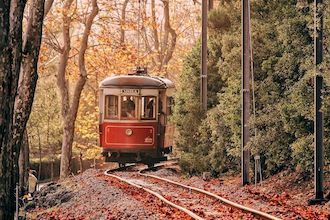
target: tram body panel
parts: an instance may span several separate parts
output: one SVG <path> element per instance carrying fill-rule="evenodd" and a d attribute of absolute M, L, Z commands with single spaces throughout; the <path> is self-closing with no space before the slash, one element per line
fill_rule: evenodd
<path fill-rule="evenodd" d="M 102 126 L 103 134 L 101 137 L 101 146 L 105 149 L 115 149 L 123 152 L 126 150 L 130 150 L 156 149 L 157 145 L 157 122 L 145 123 L 120 123 L 106 122 L 101 125 Z"/>

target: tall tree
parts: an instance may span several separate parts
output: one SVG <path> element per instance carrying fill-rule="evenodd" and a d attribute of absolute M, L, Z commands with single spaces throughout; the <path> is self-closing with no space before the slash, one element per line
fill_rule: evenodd
<path fill-rule="evenodd" d="M 19 67 L 14 68 L 14 63 L 12 58 L 14 53 L 20 54 L 21 50 L 18 45 L 18 50 L 14 50 L 13 46 L 11 42 L 16 40 L 16 45 L 21 44 L 22 20 L 25 5 L 25 1 L 15 2 L 16 12 L 20 11 L 20 16 L 17 16 L 16 23 L 14 21 L 10 21 L 10 6 L 11 2 L 8 0 L 0 2 L 0 79 L 0 219 L 10 219 L 13 217 L 12 212 L 13 205 L 11 196 L 14 191 L 13 182 L 14 179 L 13 170 L 14 157 L 13 152 L 9 143 L 12 127 L 12 119 L 14 104 L 14 99 L 12 95 L 16 93 L 19 74 Z M 18 29 L 17 36 L 12 36 L 10 25 L 12 25 Z M 15 56 L 15 64 L 19 65 L 21 60 L 21 56 Z"/>
<path fill-rule="evenodd" d="M 72 22 L 72 17 L 69 13 L 74 1 L 72 0 L 66 0 L 63 9 L 62 17 L 63 21 L 62 31 L 63 41 L 63 46 L 61 49 L 60 59 L 58 67 L 57 80 L 57 84 L 60 92 L 61 100 L 61 109 L 63 121 L 63 135 L 61 159 L 61 169 L 60 174 L 61 178 L 66 177 L 70 174 L 70 163 L 72 155 L 72 147 L 74 136 L 75 125 L 81 94 L 87 79 L 87 72 L 85 64 L 85 55 L 88 45 L 88 40 L 93 22 L 94 19 L 98 13 L 98 9 L 97 0 L 92 0 L 92 10 L 86 20 L 85 27 L 80 45 L 78 61 L 79 73 L 78 79 L 75 86 L 72 100 L 70 103 L 69 81 L 66 77 L 66 71 L 68 63 L 70 57 L 71 43 L 70 29 Z"/>
<path fill-rule="evenodd" d="M 25 128 L 31 109 L 37 77 L 37 66 L 40 46 L 42 33 L 42 27 L 44 16 L 44 1 L 32 0 L 27 26 L 23 42 L 22 37 L 23 15 L 25 10 L 26 0 L 6 0 L 0 2 L 0 95 L 0 175 L 0 219 L 12 219 L 14 211 L 14 193 L 15 185 L 18 181 L 18 164 L 19 154 Z"/>

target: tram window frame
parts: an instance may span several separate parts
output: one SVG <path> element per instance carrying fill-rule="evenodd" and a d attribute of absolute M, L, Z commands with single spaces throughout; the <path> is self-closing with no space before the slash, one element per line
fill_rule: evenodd
<path fill-rule="evenodd" d="M 120 98 L 120 119 L 123 120 L 138 120 L 138 113 L 139 99 L 138 101 L 139 96 L 129 95 L 121 95 Z M 124 107 L 125 105 L 124 101 L 125 103 L 124 97 L 130 97 L 126 100 L 130 100 L 133 101 L 134 105 L 134 115 L 132 116 L 129 115 L 132 114 L 128 112 L 128 106 Z M 131 97 L 133 97 L 133 100 L 131 100 Z M 127 114 L 126 115 L 126 116 L 123 115 Z"/>
<path fill-rule="evenodd" d="M 148 95 L 150 96 L 141 96 L 141 100 L 140 98 L 141 103 L 140 110 L 140 114 L 141 120 L 156 120 L 157 97 L 156 96 L 152 96 Z M 146 116 L 146 114 L 144 114 L 148 109 L 148 105 L 150 104 L 150 100 L 153 99 L 152 109 L 153 111 L 152 117 Z"/>
<path fill-rule="evenodd" d="M 172 96 L 168 96 L 167 99 L 167 113 L 170 117 L 173 113 L 174 101 L 174 99 Z"/>
<path fill-rule="evenodd" d="M 116 95 L 105 95 L 104 110 L 105 111 L 104 118 L 107 119 L 114 120 L 118 120 L 119 118 L 119 97 Z M 112 114 L 111 109 L 111 107 L 114 107 L 114 113 L 116 114 Z M 111 103 L 111 98 L 114 98 L 114 104 Z"/>

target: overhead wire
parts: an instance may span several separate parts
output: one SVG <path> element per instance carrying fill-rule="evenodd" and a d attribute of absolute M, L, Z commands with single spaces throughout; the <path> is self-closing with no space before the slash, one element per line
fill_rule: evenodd
<path fill-rule="evenodd" d="M 251 19 L 251 10 L 250 1 L 248 7 L 249 13 L 248 11 L 249 19 L 249 36 L 250 46 L 250 50 L 251 74 L 252 95 L 253 111 L 253 122 L 254 132 L 255 138 L 257 135 L 257 131 L 255 123 L 256 119 L 256 108 L 255 91 L 254 74 L 254 66 L 253 51 L 252 42 Z"/>

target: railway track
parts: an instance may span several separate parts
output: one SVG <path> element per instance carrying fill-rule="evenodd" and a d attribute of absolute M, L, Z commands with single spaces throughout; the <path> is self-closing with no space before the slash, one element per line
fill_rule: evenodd
<path fill-rule="evenodd" d="M 145 173 L 151 169 L 139 168 L 133 164 L 124 168 L 119 168 L 105 171 L 105 175 L 116 179 L 143 190 L 153 195 L 168 205 L 185 213 L 194 219 L 200 220 L 205 219 L 263 219 L 278 220 L 279 218 L 271 215 L 233 202 L 208 191 L 198 188 L 190 186 L 164 178 Z M 156 166 L 156 170 L 167 165 Z"/>

